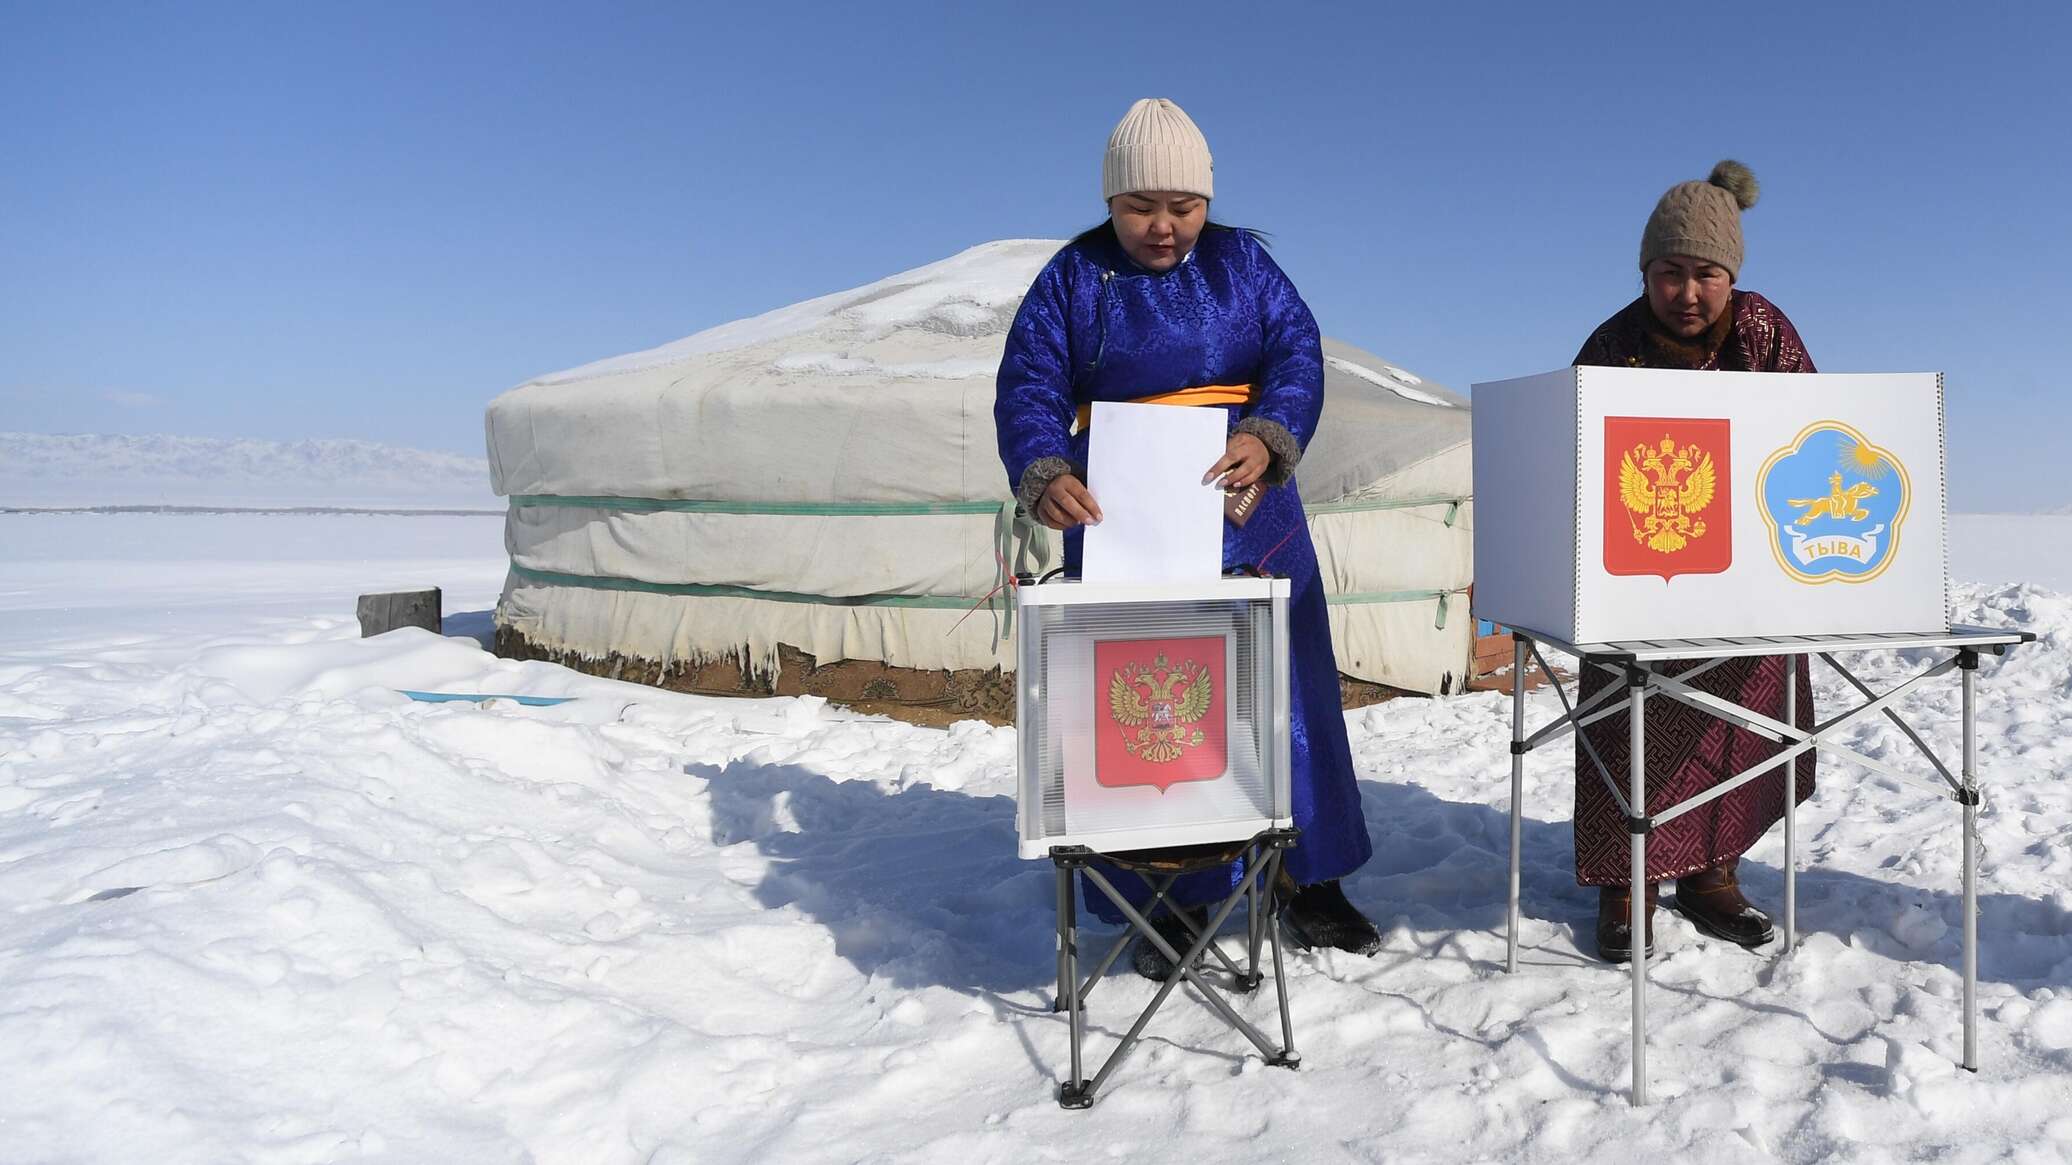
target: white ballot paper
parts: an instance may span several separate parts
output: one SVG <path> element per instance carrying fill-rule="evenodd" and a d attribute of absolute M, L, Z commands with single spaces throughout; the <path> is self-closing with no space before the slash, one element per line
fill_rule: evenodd
<path fill-rule="evenodd" d="M 1132 584 L 1213 581 L 1221 576 L 1224 516 L 1221 490 L 1201 477 L 1226 449 L 1228 414 L 1223 408 L 1095 402 L 1091 412 L 1088 484 L 1103 514 L 1102 522 L 1085 527 L 1081 578 L 1087 583 Z"/>

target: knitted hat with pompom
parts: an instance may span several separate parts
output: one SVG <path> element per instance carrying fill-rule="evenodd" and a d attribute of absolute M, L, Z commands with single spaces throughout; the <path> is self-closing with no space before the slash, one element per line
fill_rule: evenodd
<path fill-rule="evenodd" d="M 1760 188 L 1750 169 L 1736 160 L 1719 161 L 1705 182 L 1691 181 L 1673 186 L 1662 196 L 1645 226 L 1638 263 L 1643 272 L 1653 260 L 1677 254 L 1717 263 L 1737 279 L 1745 255 L 1740 213 L 1756 204 Z"/>

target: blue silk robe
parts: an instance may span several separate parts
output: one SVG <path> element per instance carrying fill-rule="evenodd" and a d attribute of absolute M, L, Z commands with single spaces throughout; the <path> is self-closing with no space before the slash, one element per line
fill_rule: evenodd
<path fill-rule="evenodd" d="M 1029 510 L 1051 479 L 1068 470 L 1084 477 L 1088 435 L 1071 431 L 1078 406 L 1093 401 L 1124 402 L 1177 389 L 1210 385 L 1257 385 L 1252 403 L 1225 407 L 1231 430 L 1257 434 L 1274 455 L 1259 506 L 1244 528 L 1224 523 L 1224 566 L 1254 565 L 1291 580 L 1291 792 L 1300 843 L 1287 855 L 1286 870 L 1299 885 L 1346 876 L 1371 857 L 1343 716 L 1325 595 L 1292 472 L 1322 413 L 1323 375 L 1319 330 L 1308 307 L 1256 238 L 1245 231 L 1211 228 L 1182 263 L 1162 274 L 1133 264 L 1108 229 L 1064 247 L 1037 276 L 1012 325 L 998 376 L 995 412 L 1000 452 L 1010 483 Z M 1175 897 L 1194 905 L 1223 897 L 1237 874 L 1235 870 L 1182 878 Z M 1080 530 L 1065 534 L 1067 573 L 1078 573 Z M 1103 896 L 1087 893 L 1088 905 L 1109 922 L 1121 919 Z M 1141 883 L 1126 879 L 1117 888 L 1148 897 Z M 1097 498 L 1102 485 L 1087 481 Z"/>

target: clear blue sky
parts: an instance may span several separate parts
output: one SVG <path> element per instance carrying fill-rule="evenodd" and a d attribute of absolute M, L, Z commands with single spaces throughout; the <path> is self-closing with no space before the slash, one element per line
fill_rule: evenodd
<path fill-rule="evenodd" d="M 373 439 L 479 453 L 481 406 L 529 376 L 641 347 L 933 260 L 990 238 L 1064 235 L 1099 219 L 1098 164 L 1108 129 L 1136 96 L 1171 96 L 1201 123 L 1218 158 L 1218 218 L 1263 228 L 1328 332 L 1456 387 L 1564 365 L 1590 328 L 1634 295 L 1639 230 L 1660 191 L 1733 155 L 1762 179 L 1742 280 L 1791 314 L 1823 370 L 1946 370 L 1955 508 L 2020 508 L 2071 503 L 2072 353 L 2072 20 L 2063 4 L 1283 5 L 834 4 L 620 5 L 0 3 L 0 429 Z"/>

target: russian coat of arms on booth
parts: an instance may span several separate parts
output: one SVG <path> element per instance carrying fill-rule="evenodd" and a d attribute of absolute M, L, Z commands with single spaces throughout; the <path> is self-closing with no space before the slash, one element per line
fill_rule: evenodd
<path fill-rule="evenodd" d="M 1605 417 L 1605 488 L 1604 569 L 1611 575 L 1658 575 L 1666 581 L 1676 575 L 1722 573 L 1732 566 L 1732 511 L 1730 422 L 1722 418 Z"/>
<path fill-rule="evenodd" d="M 1228 695 L 1224 636 L 1097 641 L 1095 645 L 1096 711 L 1095 777 L 1100 786 L 1156 786 L 1161 792 L 1176 783 L 1218 779 L 1228 772 Z"/>
<path fill-rule="evenodd" d="M 1775 560 L 1790 575 L 1803 583 L 1866 582 L 1880 575 L 1898 552 L 1901 529 L 1911 503 L 1911 480 L 1905 467 L 1891 452 L 1871 443 L 1862 433 L 1843 422 L 1819 421 L 1802 430 L 1790 445 L 1771 454 L 1759 472 L 1758 490 Z"/>

